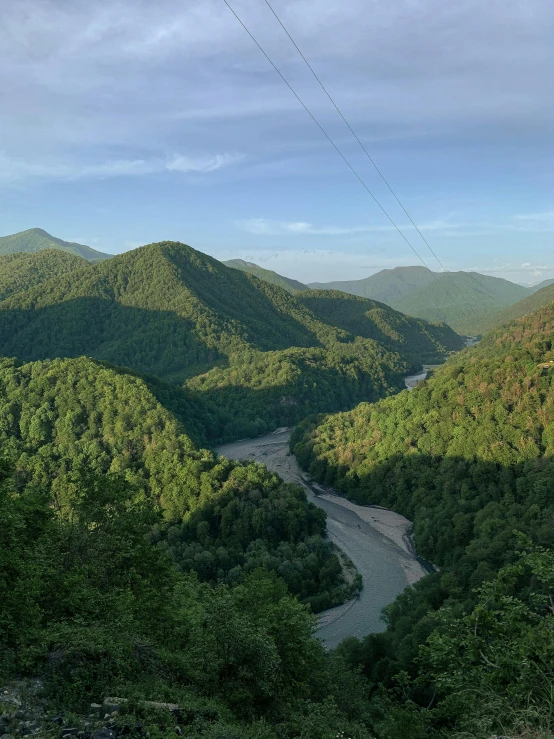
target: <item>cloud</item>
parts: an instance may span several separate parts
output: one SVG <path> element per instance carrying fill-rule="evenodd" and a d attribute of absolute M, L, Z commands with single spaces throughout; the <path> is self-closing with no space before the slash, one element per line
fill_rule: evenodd
<path fill-rule="evenodd" d="M 154 158 L 150 159 L 119 159 L 93 164 L 36 163 L 11 158 L 0 152 L 0 182 L 9 183 L 35 179 L 69 180 L 90 178 L 97 179 L 146 175 L 165 171 L 183 173 L 210 173 L 239 162 L 244 158 L 239 154 L 221 154 L 205 157 L 190 157 L 182 155 L 176 155 L 169 159 Z"/>
<path fill-rule="evenodd" d="M 234 154 L 227 154 L 217 155 L 210 157 L 198 158 L 183 156 L 175 156 L 171 161 L 166 164 L 166 169 L 170 171 L 187 172 L 201 172 L 208 173 L 237 163 L 245 159 L 243 154 L 236 153 Z"/>

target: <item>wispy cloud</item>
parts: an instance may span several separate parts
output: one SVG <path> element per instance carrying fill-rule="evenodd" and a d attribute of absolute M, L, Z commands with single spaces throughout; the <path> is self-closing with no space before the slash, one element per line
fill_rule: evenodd
<path fill-rule="evenodd" d="M 0 182 L 8 183 L 36 179 L 46 179 L 69 180 L 86 178 L 97 179 L 144 175 L 163 172 L 194 173 L 211 173 L 239 162 L 243 159 L 243 155 L 226 153 L 202 157 L 194 157 L 182 155 L 175 155 L 169 159 L 156 158 L 118 159 L 92 164 L 39 163 L 10 158 L 5 154 L 0 153 Z"/>

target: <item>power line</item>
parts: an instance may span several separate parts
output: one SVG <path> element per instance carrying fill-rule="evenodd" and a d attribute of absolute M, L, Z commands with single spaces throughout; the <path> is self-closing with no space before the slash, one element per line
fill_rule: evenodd
<path fill-rule="evenodd" d="M 352 165 L 317 119 L 278 68 L 227 0 L 222 0 L 276 72 L 296 98 L 323 134 L 346 164 L 382 212 L 421 262 L 433 275 L 439 285 L 444 289 L 445 288 L 436 275 L 429 267 L 393 219 L 381 204 Z"/>
<path fill-rule="evenodd" d="M 269 0 L 264 1 L 297 51 L 307 66 L 325 94 L 375 169 L 400 207 L 407 217 L 433 256 L 442 269 L 448 276 L 450 280 L 465 302 L 473 309 L 463 296 L 458 286 L 454 281 L 429 243 L 399 198 L 389 182 L 368 151 L 342 112 L 322 81 L 309 62 L 291 35 L 281 19 L 274 9 Z"/>

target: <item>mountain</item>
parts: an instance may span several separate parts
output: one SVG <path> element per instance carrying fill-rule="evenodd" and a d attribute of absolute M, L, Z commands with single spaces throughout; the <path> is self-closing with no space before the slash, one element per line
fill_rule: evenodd
<path fill-rule="evenodd" d="M 95 262 L 111 258 L 112 255 L 99 252 L 87 246 L 71 242 L 64 241 L 56 237 L 52 236 L 42 229 L 38 228 L 31 229 L 8 236 L 0 237 L 0 256 L 5 255 L 23 252 L 36 252 L 47 249 L 56 249 L 67 252 L 71 254 L 79 256 L 91 262 Z"/>
<path fill-rule="evenodd" d="M 455 351 L 462 348 L 460 337 L 446 324 L 432 324 L 420 319 L 409 317 L 379 302 L 333 290 L 308 290 L 297 295 L 297 300 L 311 310 L 319 319 L 350 332 L 355 335 L 374 340 L 391 350 L 413 357 L 414 364 L 440 361 L 445 352 Z"/>
<path fill-rule="evenodd" d="M 85 267 L 89 264 L 82 258 L 59 250 L 49 249 L 34 253 L 16 253 L 0 257 L 0 302 L 13 294 L 24 292 L 34 286 L 53 278 Z"/>
<path fill-rule="evenodd" d="M 438 321 L 446 323 L 459 333 L 473 335 L 482 333 L 481 324 L 490 314 L 514 303 L 532 293 L 531 289 L 500 278 L 465 272 L 434 273 L 423 267 L 399 267 L 391 270 L 384 270 L 369 277 L 357 281 L 311 284 L 310 287 L 321 289 L 335 289 L 383 302 L 404 313 L 431 321 Z"/>
<path fill-rule="evenodd" d="M 223 262 L 226 266 L 246 272 L 254 275 L 260 279 L 283 288 L 292 293 L 308 289 L 307 286 L 297 281 L 279 274 L 273 271 L 264 269 L 254 263 L 245 261 L 241 259 L 231 259 Z"/>
<path fill-rule="evenodd" d="M 379 301 L 391 305 L 400 298 L 427 285 L 434 280 L 433 273 L 425 267 L 411 266 L 413 267 L 397 267 L 393 269 L 386 269 L 368 277 L 358 280 L 328 282 L 330 283 L 309 283 L 308 287 L 313 289 L 336 290 Z"/>
<path fill-rule="evenodd" d="M 531 286 L 531 289 L 535 292 L 547 286 L 554 284 L 554 278 L 550 279 L 547 279 L 535 285 Z"/>
<path fill-rule="evenodd" d="M 522 317 L 534 312 L 547 305 L 554 302 L 554 284 L 549 281 L 544 281 L 548 284 L 530 295 L 502 310 L 494 313 L 482 320 L 482 333 L 489 331 L 501 325 Z"/>
<path fill-rule="evenodd" d="M 85 355 L 183 384 L 205 411 L 207 439 L 220 440 L 255 434 L 282 425 L 292 425 L 314 411 L 346 409 L 362 399 L 376 399 L 403 387 L 402 374 L 418 369 L 431 353 L 436 358 L 460 347 L 461 339 L 441 326 L 422 327 L 421 322 L 405 320 L 401 328 L 397 312 L 382 310 L 375 313 L 379 327 L 375 336 L 387 337 L 383 343 L 368 337 L 371 319 L 366 315 L 364 333 L 359 335 L 320 318 L 302 302 L 283 289 L 221 263 L 185 245 L 171 241 L 146 246 L 56 278 L 0 302 L 0 354 L 28 361 Z M 409 341 L 402 332 L 415 334 Z"/>
<path fill-rule="evenodd" d="M 413 292 L 394 302 L 394 306 L 397 310 L 432 321 L 436 320 L 445 322 L 460 333 L 468 335 L 483 334 L 483 323 L 491 314 L 520 300 L 530 294 L 530 289 L 503 279 L 474 273 L 457 272 L 455 273 L 437 273 L 435 279 L 424 288 Z"/>
<path fill-rule="evenodd" d="M 419 554 L 441 569 L 418 583 L 387 609 L 387 632 L 344 645 L 350 664 L 361 667 L 370 682 L 394 688 L 397 673 L 412 676 L 406 691 L 418 691 L 423 704 L 440 683 L 442 692 L 432 710 L 462 734 L 464 726 L 481 725 L 481 718 L 508 694 L 511 712 L 525 714 L 531 694 L 538 712 L 548 709 L 533 684 L 543 665 L 542 620 L 546 612 L 545 567 L 554 566 L 554 498 L 551 493 L 554 470 L 554 303 L 485 335 L 479 345 L 456 354 L 415 389 L 372 404 L 363 403 L 350 412 L 309 418 L 296 431 L 290 443 L 300 463 L 315 479 L 332 486 L 354 502 L 389 507 L 413 520 L 415 545 Z M 489 690 L 491 703 L 484 709 L 468 695 L 477 689 L 480 695 Z M 430 726 L 420 736 L 432 736 L 433 717 L 429 714 Z M 467 692 L 469 700 L 458 703 L 454 697 Z M 553 634 L 546 640 L 554 651 Z M 496 681 L 500 669 L 504 679 Z M 549 668 L 549 683 L 554 676 Z"/>

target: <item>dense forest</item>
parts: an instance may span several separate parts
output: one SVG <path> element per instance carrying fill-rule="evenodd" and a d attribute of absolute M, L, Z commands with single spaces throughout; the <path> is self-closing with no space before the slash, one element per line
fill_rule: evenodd
<path fill-rule="evenodd" d="M 390 309 L 370 302 L 362 305 L 334 294 L 319 302 L 310 293 L 301 301 L 281 288 L 234 269 L 184 245 L 166 242 L 144 247 L 38 284 L 0 302 L 0 354 L 28 361 L 60 357 L 92 356 L 181 386 L 189 401 L 206 410 L 203 437 L 215 442 L 252 435 L 302 420 L 308 413 L 348 409 L 361 399 L 375 400 L 402 388 L 402 374 L 418 369 L 424 360 L 438 359 L 462 346 L 462 339 L 446 327 L 404 317 Z M 328 306 L 334 300 L 338 301 L 335 310 Z"/>
<path fill-rule="evenodd" d="M 294 293 L 308 289 L 306 285 L 298 281 L 279 274 L 271 270 L 265 269 L 254 263 L 239 259 L 233 259 L 223 262 L 226 266 L 246 272 L 254 275 L 260 279 L 269 283 L 277 285 L 285 289 L 289 292 Z"/>
<path fill-rule="evenodd" d="M 553 681 L 554 624 L 547 597 L 553 573 L 547 567 L 554 544 L 554 498 L 552 494 L 554 407 L 554 351 L 554 309 L 552 305 L 486 336 L 479 346 L 454 356 L 417 389 L 337 415 L 313 417 L 299 426 L 291 442 L 298 460 L 317 479 L 340 490 L 354 501 L 391 507 L 413 520 L 417 552 L 440 566 L 440 571 L 416 584 L 387 609 L 387 632 L 347 642 L 340 648 L 353 665 L 360 665 L 376 691 L 380 682 L 392 690 L 403 674 L 403 693 L 416 713 L 421 737 L 449 728 L 470 736 L 484 736 L 522 718 L 544 729 L 549 722 L 547 692 Z M 510 648 L 490 650 L 496 638 L 510 639 Z M 475 703 L 472 690 L 482 691 L 484 704 Z"/>
<path fill-rule="evenodd" d="M 50 249 L 35 253 L 17 253 L 4 256 L 0 256 L 0 302 L 11 296 L 27 290 L 52 278 L 74 271 L 87 265 L 82 258 L 59 250 Z"/>
<path fill-rule="evenodd" d="M 495 314 L 531 294 L 534 289 L 499 278 L 472 272 L 433 273 L 425 267 L 411 266 L 384 270 L 361 280 L 325 283 L 312 283 L 310 287 L 326 290 L 338 290 L 371 299 L 381 301 L 403 313 L 430 321 L 441 321 L 452 327 L 455 331 L 467 335 L 480 335 L 486 330 L 503 322 L 489 324 L 490 314 Z"/>

